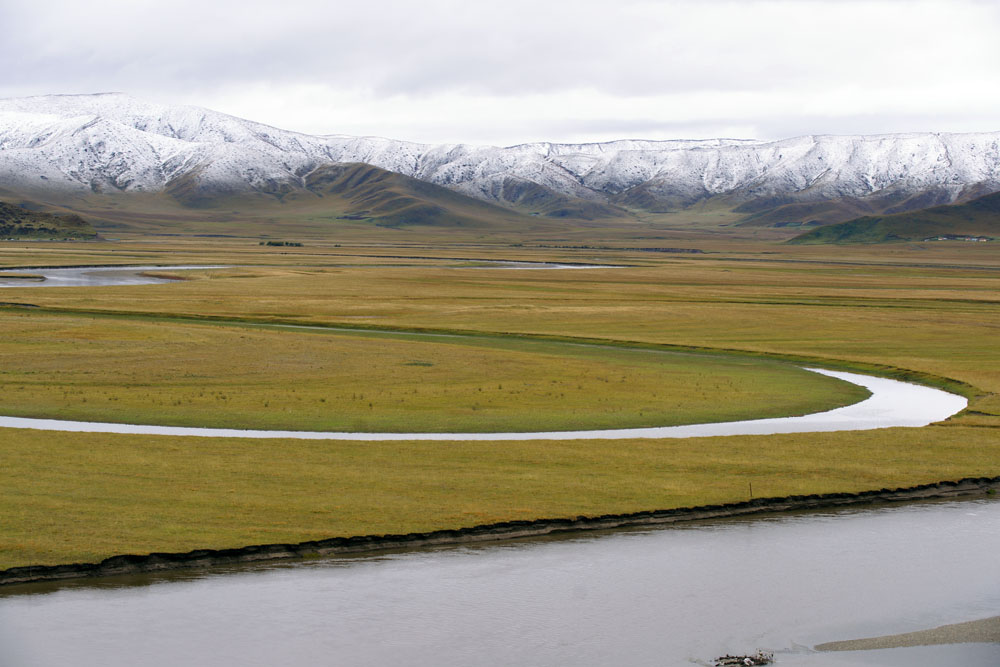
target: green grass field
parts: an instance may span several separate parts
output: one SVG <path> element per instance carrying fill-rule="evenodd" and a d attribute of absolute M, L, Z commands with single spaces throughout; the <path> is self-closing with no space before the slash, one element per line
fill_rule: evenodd
<path fill-rule="evenodd" d="M 301 248 L 263 248 L 249 242 L 193 240 L 110 244 L 0 244 L 0 266 L 92 263 L 231 263 L 235 268 L 193 272 L 192 279 L 167 285 L 103 288 L 17 287 L 0 292 L 0 301 L 38 308 L 0 307 L 0 413 L 114 420 L 334 428 L 359 408 L 373 429 L 402 430 L 401 424 L 469 430 L 487 413 L 497 429 L 580 423 L 626 425 L 720 418 L 723 404 L 745 415 L 760 403 L 780 412 L 804 410 L 800 401 L 848 402 L 842 387 L 771 360 L 773 356 L 821 359 L 844 368 L 901 373 L 962 391 L 971 398 L 968 411 L 938 426 L 865 432 L 681 440 L 395 443 L 271 441 L 0 431 L 0 567 L 91 560 L 114 554 L 295 541 L 331 536 L 450 528 L 494 521 L 657 509 L 746 499 L 751 481 L 756 496 L 873 489 L 1000 473 L 1000 257 L 994 247 L 915 246 L 820 248 L 700 238 L 705 254 L 688 256 L 609 250 L 466 245 L 308 244 Z M 267 322 L 444 330 L 505 336 L 429 342 L 421 337 L 267 329 Z M 530 259 L 629 264 L 623 269 L 544 271 L 458 268 L 469 262 L 443 258 Z M 728 354 L 696 356 L 565 345 L 573 339 L 706 348 Z M 359 378 L 382 389 L 379 401 L 345 388 Z M 464 415 L 441 414 L 461 394 Z M 519 334 L 560 340 L 521 340 Z"/>

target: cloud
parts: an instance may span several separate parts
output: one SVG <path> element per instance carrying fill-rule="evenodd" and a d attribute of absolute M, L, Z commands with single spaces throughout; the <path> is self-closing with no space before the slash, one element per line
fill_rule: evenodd
<path fill-rule="evenodd" d="M 801 118 L 800 127 L 815 122 L 817 132 L 836 131 L 836 118 L 878 118 L 934 116 L 961 118 L 967 106 L 970 127 L 984 120 L 1000 58 L 996 39 L 1000 18 L 995 3 L 970 1 L 724 1 L 677 2 L 562 0 L 477 3 L 431 0 L 419 3 L 388 0 L 375 4 L 286 0 L 131 2 L 92 0 L 88 2 L 7 0 L 0 9 L 0 21 L 11 28 L 0 46 L 0 59 L 19 64 L 5 73 L 0 96 L 117 90 L 165 101 L 196 103 L 301 131 L 379 134 L 418 139 L 430 137 L 507 142 L 536 138 L 547 130 L 564 139 L 648 128 L 768 129 L 776 118 Z M 886 102 L 886 90 L 899 98 Z"/>
<path fill-rule="evenodd" d="M 480 95 L 465 93 L 414 96 L 402 94 L 383 96 L 364 90 L 339 90 L 320 85 L 274 86 L 265 83 L 217 90 L 209 99 L 201 96 L 190 100 L 228 113 L 312 133 L 369 134 L 429 143 L 469 142 L 505 145 L 535 141 L 589 142 L 626 138 L 658 139 L 728 137 L 775 139 L 804 134 L 860 134 L 914 131 L 970 131 L 996 128 L 995 110 L 1000 107 L 1000 89 L 986 88 L 974 99 L 964 98 L 961 83 L 940 82 L 916 88 L 887 84 L 877 91 L 848 86 L 820 91 L 803 90 L 755 91 L 697 91 L 626 97 L 588 89 L 516 95 Z M 915 97 L 927 98 L 921 106 L 911 104 Z"/>

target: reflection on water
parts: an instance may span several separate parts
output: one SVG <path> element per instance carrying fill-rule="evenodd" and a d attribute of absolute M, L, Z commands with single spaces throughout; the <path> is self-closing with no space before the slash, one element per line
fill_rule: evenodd
<path fill-rule="evenodd" d="M 553 539 L 237 569 L 222 572 L 111 580 L 71 585 L 33 585 L 0 589 L 0 646 L 8 666 L 67 665 L 319 665 L 703 665 L 724 653 L 746 653 L 759 648 L 775 651 L 779 666 L 836 667 L 847 665 L 1000 665 L 1000 646 L 977 644 L 867 652 L 815 653 L 810 647 L 826 641 L 904 632 L 996 615 L 1000 607 L 1000 501 L 924 502 L 869 511 L 816 512 Z"/>

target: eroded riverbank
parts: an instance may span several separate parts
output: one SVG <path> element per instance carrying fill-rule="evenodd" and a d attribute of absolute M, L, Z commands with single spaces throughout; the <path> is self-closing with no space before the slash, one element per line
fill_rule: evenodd
<path fill-rule="evenodd" d="M 570 665 L 707 666 L 715 656 L 761 650 L 774 653 L 778 664 L 787 667 L 993 665 L 1000 656 L 1000 645 L 977 643 L 826 653 L 815 648 L 842 638 L 905 634 L 995 616 L 1000 603 L 998 562 L 1000 502 L 983 493 L 970 500 L 921 500 L 873 507 L 859 506 L 690 521 L 673 525 L 554 535 L 492 544 L 439 546 L 312 559 L 0 588 L 0 641 L 6 665 L 72 664 L 78 667 L 123 664 L 145 667 L 207 663 L 257 665 L 334 662 L 362 667 L 390 664 Z"/>
<path fill-rule="evenodd" d="M 25 566 L 0 571 L 0 585 L 124 575 L 193 568 L 209 568 L 244 563 L 298 559 L 446 545 L 470 544 L 583 531 L 607 530 L 627 527 L 652 526 L 765 513 L 823 509 L 937 498 L 950 498 L 994 492 L 1000 487 L 1000 477 L 987 478 L 970 478 L 904 488 L 875 490 L 858 493 L 840 493 L 755 499 L 746 502 L 592 517 L 582 516 L 570 519 L 547 519 L 507 522 L 447 530 L 399 535 L 371 535 L 335 538 L 291 544 L 270 544 L 218 550 L 207 549 L 181 553 L 162 553 L 112 556 L 98 563 Z"/>

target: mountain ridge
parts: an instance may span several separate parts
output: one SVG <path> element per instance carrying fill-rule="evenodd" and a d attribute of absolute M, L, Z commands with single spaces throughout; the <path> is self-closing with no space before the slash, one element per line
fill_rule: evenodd
<path fill-rule="evenodd" d="M 309 174 L 331 165 L 364 163 L 490 203 L 541 216 L 588 219 L 628 215 L 629 210 L 668 214 L 704 201 L 722 200 L 745 216 L 746 224 L 774 226 L 844 221 L 855 217 L 960 202 L 1000 189 L 1000 133 L 911 133 L 888 135 L 809 135 L 775 141 L 736 139 L 672 140 L 621 140 L 597 143 L 534 142 L 505 147 L 452 144 L 431 145 L 383 138 L 301 134 L 198 107 L 158 105 L 115 92 L 90 95 L 62 95 L 0 99 L 0 185 L 9 190 L 54 197 L 98 193 L 171 192 L 171 187 L 221 196 L 251 192 L 279 199 L 292 191 L 307 191 Z"/>

